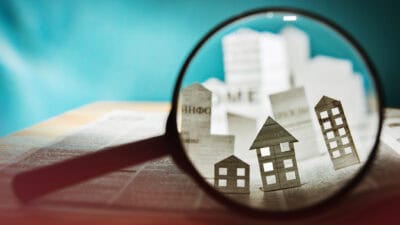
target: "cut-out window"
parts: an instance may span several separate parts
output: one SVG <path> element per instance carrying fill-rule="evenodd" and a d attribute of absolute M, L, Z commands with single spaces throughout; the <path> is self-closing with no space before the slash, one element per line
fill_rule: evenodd
<path fill-rule="evenodd" d="M 328 112 L 326 111 L 324 111 L 320 113 L 321 120 L 322 119 L 328 118 Z"/>
<path fill-rule="evenodd" d="M 340 157 L 340 151 L 338 150 L 334 151 L 332 153 L 333 158 L 337 158 Z"/>
<path fill-rule="evenodd" d="M 331 128 L 332 126 L 331 127 L 331 122 L 329 121 L 325 122 L 323 124 L 324 129 L 326 130 Z"/>
<path fill-rule="evenodd" d="M 268 185 L 271 185 L 276 183 L 276 179 L 275 175 L 268 175 L 270 176 L 266 176 L 266 181 Z"/>
<path fill-rule="evenodd" d="M 352 152 L 352 148 L 351 147 L 348 147 L 344 148 L 344 153 L 347 154 L 351 154 Z"/>
<path fill-rule="evenodd" d="M 333 131 L 329 131 L 328 133 L 327 131 L 327 138 L 330 139 L 334 138 L 334 132 Z"/>
<path fill-rule="evenodd" d="M 296 179 L 296 175 L 294 171 L 290 171 L 292 172 L 286 172 L 286 179 L 288 180 L 292 180 Z"/>
<path fill-rule="evenodd" d="M 236 183 L 237 185 L 237 187 L 245 187 L 245 180 L 243 179 L 238 179 Z"/>
<path fill-rule="evenodd" d="M 291 159 L 285 159 L 284 161 L 283 159 L 284 167 L 285 168 L 289 168 L 293 167 L 293 160 Z"/>
<path fill-rule="evenodd" d="M 289 142 L 283 142 L 285 143 L 280 143 L 280 147 L 282 152 L 285 152 L 290 150 Z"/>
<path fill-rule="evenodd" d="M 337 147 L 337 142 L 335 141 L 333 141 L 329 143 L 330 148 L 333 149 Z"/>
<path fill-rule="evenodd" d="M 245 168 L 237 168 L 237 176 L 245 176 Z"/>
<path fill-rule="evenodd" d="M 218 186 L 222 187 L 226 187 L 227 185 L 227 180 L 225 179 L 219 179 L 218 182 Z"/>
<path fill-rule="evenodd" d="M 272 170 L 274 170 L 273 165 L 273 163 L 271 162 L 267 162 L 263 164 L 264 172 L 274 171 Z"/>
<path fill-rule="evenodd" d="M 348 137 L 343 137 L 342 140 L 342 144 L 344 144 L 344 145 L 349 143 L 349 141 Z"/>
<path fill-rule="evenodd" d="M 265 147 L 260 149 L 261 155 L 261 156 L 265 157 L 263 156 L 270 156 L 271 155 L 270 151 L 270 147 Z"/>
<path fill-rule="evenodd" d="M 219 175 L 227 175 L 227 168 L 219 168 Z"/>
<path fill-rule="evenodd" d="M 335 124 L 338 125 L 342 125 L 343 123 L 342 117 L 341 119 L 340 117 L 335 119 Z"/>
<path fill-rule="evenodd" d="M 336 115 L 340 113 L 339 108 L 337 107 L 333 108 L 331 110 L 332 115 Z"/>
<path fill-rule="evenodd" d="M 341 136 L 345 135 L 346 133 L 346 132 L 344 128 L 340 128 L 338 131 Z"/>

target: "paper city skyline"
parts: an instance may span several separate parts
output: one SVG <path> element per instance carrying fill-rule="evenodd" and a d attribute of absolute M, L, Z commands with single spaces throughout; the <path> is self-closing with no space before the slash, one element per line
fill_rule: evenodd
<path fill-rule="evenodd" d="M 182 91 L 180 108 L 181 116 L 181 137 L 186 148 L 188 156 L 203 177 L 213 180 L 214 186 L 219 190 L 226 193 L 249 193 L 248 189 L 250 185 L 252 169 L 247 159 L 242 159 L 234 154 L 234 141 L 242 137 L 229 134 L 225 135 L 217 135 L 210 133 L 212 105 L 210 100 L 213 93 L 205 88 L 200 84 L 196 83 L 187 87 Z M 246 150 L 255 150 L 253 156 L 257 157 L 260 176 L 262 181 L 262 191 L 271 191 L 301 186 L 298 164 L 296 156 L 300 150 L 295 146 L 303 141 L 307 141 L 308 136 L 304 136 L 299 140 L 295 137 L 283 126 L 267 114 L 267 119 L 259 131 L 253 138 L 251 146 Z M 314 108 L 320 119 L 321 131 L 325 138 L 326 146 L 335 170 L 350 166 L 360 162 L 341 103 L 337 100 L 323 96 Z M 335 139 L 326 139 L 333 131 L 340 135 Z M 324 123 L 333 121 L 337 124 L 329 127 Z M 188 110 L 189 105 L 192 109 L 202 108 L 208 110 Z M 336 145 L 332 145 L 331 141 L 335 141 Z M 341 129 L 345 129 L 343 135 Z M 342 155 L 337 156 L 338 152 Z"/>
<path fill-rule="evenodd" d="M 353 71 L 353 63 L 349 60 L 337 58 L 324 55 L 316 55 L 311 57 L 311 43 L 307 34 L 294 26 L 283 27 L 279 33 L 261 32 L 245 28 L 239 29 L 224 36 L 222 40 L 224 75 L 224 81 L 212 78 L 204 82 L 205 86 L 215 94 L 215 102 L 224 103 L 226 111 L 245 116 L 254 118 L 260 127 L 264 121 L 264 114 L 274 114 L 270 99 L 264 97 L 298 87 L 304 87 L 307 102 L 312 103 L 317 102 L 324 94 L 340 100 L 345 108 L 348 109 L 347 117 L 353 126 L 364 122 L 368 104 L 361 74 Z M 318 123 L 314 123 L 314 127 L 318 127 Z M 240 105 L 246 105 L 245 109 Z"/>
<path fill-rule="evenodd" d="M 279 33 L 261 32 L 249 29 L 240 29 L 226 35 L 221 39 L 223 56 L 225 82 L 212 78 L 201 84 L 195 83 L 182 90 L 181 105 L 181 132 L 188 154 L 201 174 L 207 179 L 213 180 L 214 186 L 221 191 L 228 193 L 246 193 L 242 184 L 257 179 L 262 180 L 262 191 L 270 191 L 301 186 L 300 174 L 301 170 L 298 166 L 298 161 L 310 159 L 328 154 L 334 170 L 348 167 L 360 163 L 356 147 L 357 140 L 353 140 L 353 136 L 359 137 L 359 130 L 350 132 L 350 128 L 363 121 L 367 105 L 361 77 L 354 72 L 350 61 L 321 55 L 310 57 L 310 40 L 306 33 L 295 27 L 285 27 Z M 341 99 L 334 101 L 333 105 L 338 105 L 343 124 L 328 131 L 323 128 L 326 118 L 321 118 L 319 111 L 325 109 L 320 107 L 322 103 L 318 101 L 329 98 L 321 96 L 330 96 L 330 99 Z M 272 137 L 267 135 L 272 127 L 279 127 L 288 139 L 284 142 L 277 142 L 272 145 L 256 146 L 255 143 L 272 143 Z M 240 182 L 235 184 L 234 165 L 242 165 L 248 164 L 249 177 L 240 178 Z M 230 172 L 225 174 L 218 171 L 222 164 Z M 270 157 L 264 155 L 269 150 Z M 349 112 L 345 116 L 343 109 Z M 311 113 L 311 108 L 314 108 L 315 113 Z M 284 140 L 284 136 L 277 139 Z"/>

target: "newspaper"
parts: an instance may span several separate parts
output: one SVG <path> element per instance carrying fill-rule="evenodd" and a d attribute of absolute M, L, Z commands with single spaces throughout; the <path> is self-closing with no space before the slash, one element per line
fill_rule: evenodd
<path fill-rule="evenodd" d="M 120 170 L 50 194 L 38 200 L 34 204 L 40 207 L 52 209 L 63 209 L 74 210 L 78 208 L 119 210 L 123 209 L 132 210 L 140 209 L 145 210 L 179 211 L 188 212 L 210 210 L 214 213 L 223 212 L 227 210 L 207 195 L 194 183 L 190 177 L 176 167 L 171 158 L 167 157 L 133 167 Z M 11 149 L 7 149 L 7 142 L 26 143 L 15 137 L 6 137 L 0 140 L 2 167 L 0 174 L 0 196 L 1 202 L 0 207 L 14 208 L 19 206 L 10 187 L 10 182 L 13 175 L 21 171 L 52 163 L 110 146 L 161 134 L 164 130 L 166 117 L 166 113 L 151 113 L 115 111 L 76 131 L 59 140 L 52 140 L 36 141 L 36 147 L 23 150 L 23 143 L 18 151 L 18 156 L 10 154 Z M 388 186 L 399 185 L 400 156 L 389 145 L 382 143 L 372 169 L 352 194 L 353 198 L 358 195 L 368 193 Z M 289 190 L 284 192 L 280 191 L 273 195 L 265 195 L 262 199 L 257 196 L 250 196 L 258 201 L 262 200 L 276 203 L 282 210 L 302 202 L 297 198 L 290 197 L 294 193 Z M 315 191 L 309 191 L 309 195 L 317 195 L 321 192 Z M 326 164 L 322 161 L 313 162 L 316 166 Z M 322 176 L 317 172 L 315 176 Z M 305 194 L 304 201 L 308 198 Z M 325 189 L 318 189 L 323 192 Z"/>

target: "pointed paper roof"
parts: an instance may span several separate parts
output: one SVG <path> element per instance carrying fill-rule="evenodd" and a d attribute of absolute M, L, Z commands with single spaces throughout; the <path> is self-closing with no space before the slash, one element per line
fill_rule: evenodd
<path fill-rule="evenodd" d="M 320 100 L 315 106 L 314 108 L 317 109 L 322 108 L 327 105 L 330 104 L 337 102 L 339 102 L 338 100 L 328 97 L 324 95 Z"/>
<path fill-rule="evenodd" d="M 194 83 L 188 86 L 183 89 L 183 92 L 188 92 L 188 91 L 192 92 L 196 91 L 207 92 L 211 94 L 211 91 L 204 87 L 202 84 L 198 83 Z"/>
<path fill-rule="evenodd" d="M 268 146 L 275 145 L 286 142 L 298 142 L 298 140 L 294 137 L 284 128 L 278 123 L 270 117 L 268 117 L 266 121 L 253 142 L 249 150 L 253 150 L 257 148 L 260 148 Z"/>
<path fill-rule="evenodd" d="M 230 156 L 216 163 L 216 165 L 223 164 L 231 164 L 229 163 L 235 164 L 239 164 L 240 166 L 247 165 L 248 167 L 248 164 L 244 162 L 244 161 L 233 155 Z"/>

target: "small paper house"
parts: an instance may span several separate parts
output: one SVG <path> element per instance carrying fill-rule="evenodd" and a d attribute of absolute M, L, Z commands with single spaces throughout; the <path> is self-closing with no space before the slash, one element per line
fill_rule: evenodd
<path fill-rule="evenodd" d="M 327 97 L 323 96 L 314 108 L 324 137 L 325 143 L 335 170 L 359 163 L 360 163 L 359 157 L 355 147 L 351 133 L 347 123 L 347 120 L 343 110 L 341 102 L 332 98 Z"/>
<path fill-rule="evenodd" d="M 214 184 L 215 188 L 222 192 L 229 193 L 245 193 L 243 194 L 249 193 L 249 178 L 250 172 L 249 165 L 232 154 L 231 156 L 222 160 L 218 162 L 214 165 Z"/>
<path fill-rule="evenodd" d="M 263 185 L 263 191 L 270 191 L 288 188 L 296 187 L 301 185 L 297 165 L 294 147 L 294 142 L 299 142 L 289 132 L 269 116 L 253 142 L 249 150 L 256 150 L 258 159 L 261 177 Z"/>

